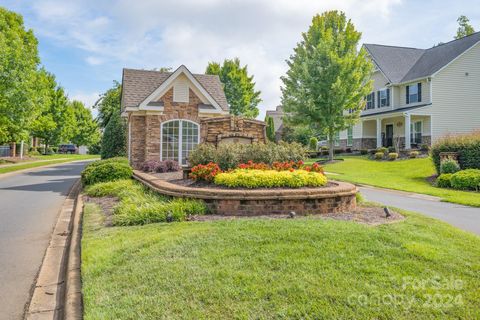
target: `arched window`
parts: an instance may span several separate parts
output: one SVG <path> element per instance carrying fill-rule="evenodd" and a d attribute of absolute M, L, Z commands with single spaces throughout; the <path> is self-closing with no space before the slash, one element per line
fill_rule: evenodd
<path fill-rule="evenodd" d="M 169 159 L 177 161 L 182 165 L 186 165 L 189 153 L 192 151 L 199 142 L 199 126 L 197 123 L 187 120 L 172 120 L 161 124 L 161 160 L 165 160 Z"/>

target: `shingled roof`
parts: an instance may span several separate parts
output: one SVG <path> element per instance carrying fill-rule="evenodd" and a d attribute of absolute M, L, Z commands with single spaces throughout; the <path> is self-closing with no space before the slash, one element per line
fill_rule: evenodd
<path fill-rule="evenodd" d="M 371 56 L 378 67 L 392 84 L 400 83 L 421 78 L 430 76 L 452 61 L 461 54 L 480 41 L 480 31 L 468 36 L 455 40 L 427 49 L 423 49 L 372 44 L 364 44 L 364 46 Z"/>
<path fill-rule="evenodd" d="M 138 107 L 141 102 L 142 102 L 168 79 L 173 72 L 165 72 L 146 70 L 131 69 L 123 68 L 122 91 L 122 110 L 126 107 Z M 229 109 L 223 88 L 222 83 L 217 75 L 192 74 L 200 84 L 218 104 L 223 110 L 228 111 Z"/>

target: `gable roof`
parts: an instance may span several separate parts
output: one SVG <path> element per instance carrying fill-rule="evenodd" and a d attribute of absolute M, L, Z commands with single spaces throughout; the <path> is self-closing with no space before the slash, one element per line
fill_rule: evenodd
<path fill-rule="evenodd" d="M 123 68 L 122 85 L 122 110 L 126 107 L 137 107 L 163 84 L 175 72 L 165 72 L 146 70 L 131 69 Z M 229 110 L 223 87 L 218 75 L 193 74 L 192 75 L 195 79 L 203 88 L 225 112 Z"/>
<path fill-rule="evenodd" d="M 431 76 L 456 58 L 464 52 L 480 41 L 480 31 L 468 36 L 455 40 L 427 49 L 389 46 L 374 44 L 364 44 L 364 46 L 378 67 L 392 84 L 405 82 L 425 77 Z"/>

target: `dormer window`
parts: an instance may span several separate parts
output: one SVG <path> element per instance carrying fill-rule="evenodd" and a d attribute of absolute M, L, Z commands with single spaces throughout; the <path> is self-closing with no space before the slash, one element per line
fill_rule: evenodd
<path fill-rule="evenodd" d="M 414 84 L 406 86 L 406 102 L 407 104 L 420 102 L 422 101 L 421 96 L 421 83 L 417 83 L 415 84 Z"/>

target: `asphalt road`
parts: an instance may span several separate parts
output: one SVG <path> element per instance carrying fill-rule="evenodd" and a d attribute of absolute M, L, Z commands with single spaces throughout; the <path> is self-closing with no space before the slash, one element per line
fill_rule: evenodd
<path fill-rule="evenodd" d="M 78 178 L 81 171 L 88 161 L 63 164 L 46 168 L 39 168 L 32 171 L 2 177 L 0 174 L 0 319 L 22 319 L 26 303 L 28 302 L 33 284 L 40 267 L 61 207 L 71 187 Z"/>
<path fill-rule="evenodd" d="M 361 194 L 368 200 L 398 208 L 421 213 L 428 216 L 442 220 L 461 229 L 480 235 L 480 208 L 471 207 L 445 202 L 440 202 L 438 198 L 430 196 L 384 189 L 365 187 L 359 187 Z"/>

